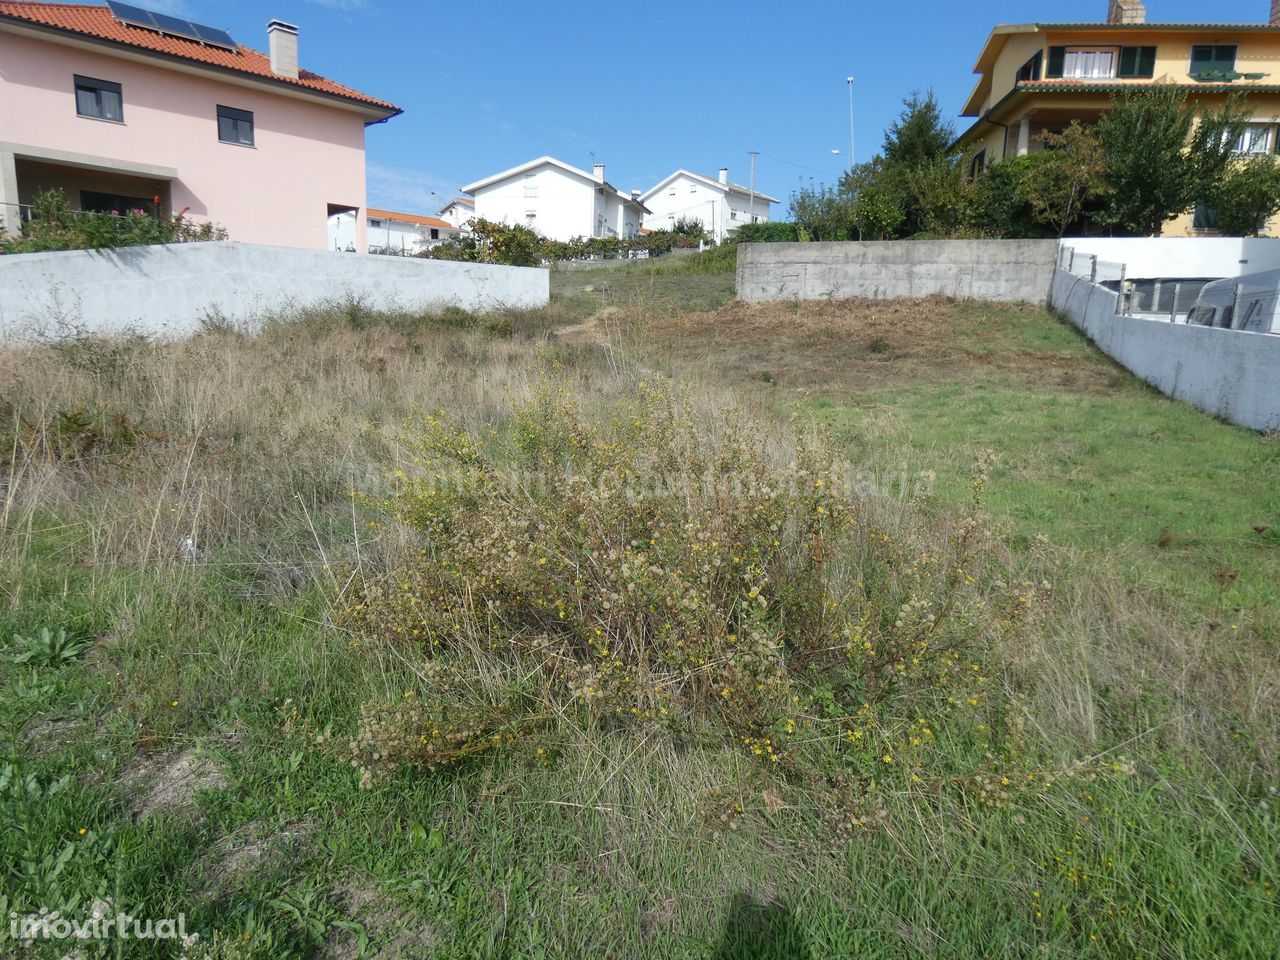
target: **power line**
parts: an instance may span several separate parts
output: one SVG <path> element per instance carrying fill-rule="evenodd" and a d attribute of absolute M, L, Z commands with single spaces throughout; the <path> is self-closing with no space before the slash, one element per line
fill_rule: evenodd
<path fill-rule="evenodd" d="M 826 176 L 830 176 L 831 172 L 828 170 L 823 170 L 770 155 L 761 153 L 757 153 L 760 157 L 779 163 Z"/>

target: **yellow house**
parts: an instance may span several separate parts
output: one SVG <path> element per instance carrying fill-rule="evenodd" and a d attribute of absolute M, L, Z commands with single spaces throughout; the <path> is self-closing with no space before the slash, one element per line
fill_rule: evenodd
<path fill-rule="evenodd" d="M 1022 155 L 1041 149 L 1040 133 L 1063 130 L 1071 121 L 1092 122 L 1108 109 L 1112 94 L 1119 89 L 1171 83 L 1189 90 L 1196 102 L 1220 107 L 1230 93 L 1245 93 L 1254 119 L 1236 149 L 1241 154 L 1275 154 L 1280 151 L 1280 0 L 1271 0 L 1269 21 L 1255 24 L 1147 23 L 1143 4 L 1135 0 L 1110 0 L 1106 23 L 1039 23 L 997 26 L 988 39 L 973 71 L 980 77 L 961 114 L 976 119 L 957 140 L 960 146 L 976 150 L 975 171 L 1009 156 Z M 1164 235 L 1182 236 L 1212 233 L 1212 211 L 1202 209 L 1169 222 Z M 1279 216 L 1269 224 L 1269 233 L 1280 233 Z"/>

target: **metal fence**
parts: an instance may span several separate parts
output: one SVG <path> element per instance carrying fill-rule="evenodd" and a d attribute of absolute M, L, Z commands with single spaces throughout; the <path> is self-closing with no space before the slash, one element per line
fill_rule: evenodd
<path fill-rule="evenodd" d="M 1119 294 L 1117 305 L 1119 314 L 1152 318 L 1163 318 L 1173 322 L 1185 322 L 1196 304 L 1202 289 L 1212 279 L 1200 278 L 1175 279 L 1171 278 L 1126 279 L 1126 264 L 1098 260 L 1096 256 L 1064 246 L 1060 249 L 1058 266 L 1074 275 L 1110 288 Z"/>
<path fill-rule="evenodd" d="M 1059 267 L 1075 275 L 1096 283 L 1105 284 L 1113 283 L 1122 284 L 1125 278 L 1125 264 L 1100 260 L 1096 255 L 1076 251 L 1074 247 L 1062 246 L 1059 252 Z"/>

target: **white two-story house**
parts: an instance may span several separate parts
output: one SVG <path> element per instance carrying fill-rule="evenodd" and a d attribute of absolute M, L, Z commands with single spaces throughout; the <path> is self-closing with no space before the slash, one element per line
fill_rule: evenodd
<path fill-rule="evenodd" d="M 463 228 L 476 216 L 474 200 L 468 197 L 455 197 L 441 207 L 437 214 L 441 218 L 455 227 Z"/>
<path fill-rule="evenodd" d="M 698 221 L 718 244 L 744 223 L 767 222 L 770 218 L 771 205 L 780 201 L 775 198 L 729 181 L 727 168 L 721 168 L 716 179 L 682 169 L 674 172 L 640 197 L 650 212 L 645 216 L 644 227 L 651 230 L 670 229 L 681 219 Z"/>
<path fill-rule="evenodd" d="M 550 239 L 565 241 L 578 237 L 615 237 L 625 239 L 637 236 L 647 210 L 638 197 L 623 194 L 606 181 L 604 164 L 596 164 L 590 174 L 547 155 L 465 186 L 463 192 L 474 197 L 476 218 L 512 225 L 523 225 Z"/>

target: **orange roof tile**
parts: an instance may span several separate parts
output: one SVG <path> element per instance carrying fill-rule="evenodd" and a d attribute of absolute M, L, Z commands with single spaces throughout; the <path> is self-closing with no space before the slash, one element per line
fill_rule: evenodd
<path fill-rule="evenodd" d="M 438 218 L 424 215 L 395 212 L 369 208 L 367 214 L 369 218 L 385 219 L 443 229 L 456 229 L 453 224 Z"/>
<path fill-rule="evenodd" d="M 269 55 L 241 45 L 236 51 L 205 45 L 195 41 L 167 35 L 116 20 L 108 8 L 102 5 L 43 2 L 11 2 L 0 0 L 0 20 L 18 21 L 231 71 L 340 98 L 394 114 L 401 112 L 397 107 L 303 69 L 296 79 L 272 73 Z"/>

